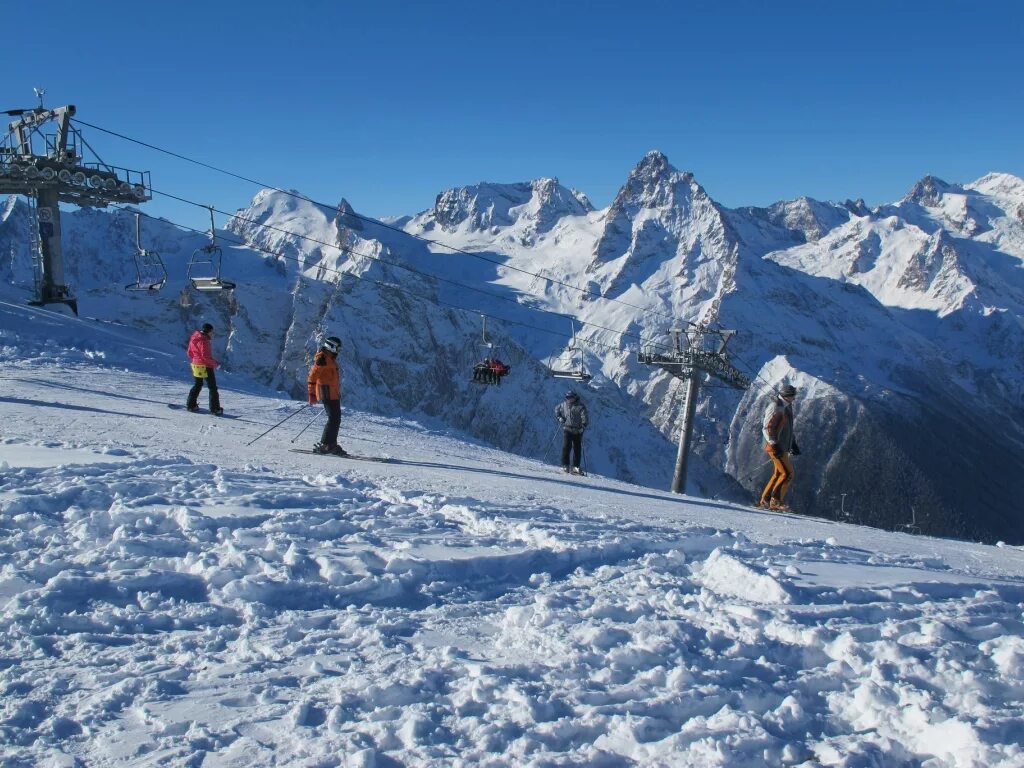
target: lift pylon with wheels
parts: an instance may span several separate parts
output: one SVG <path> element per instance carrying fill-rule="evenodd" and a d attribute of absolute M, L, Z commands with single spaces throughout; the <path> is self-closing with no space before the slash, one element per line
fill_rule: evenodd
<path fill-rule="evenodd" d="M 85 207 L 105 207 L 112 203 L 135 204 L 152 199 L 149 173 L 128 170 L 109 165 L 100 159 L 71 122 L 77 108 L 73 104 L 49 110 L 42 105 L 43 90 L 35 89 L 40 105 L 35 108 L 5 110 L 6 114 L 14 118 L 9 124 L 7 133 L 0 141 L 0 195 L 13 194 L 28 197 L 31 220 L 31 245 L 34 279 L 33 305 L 66 304 L 77 314 L 77 300 L 65 280 L 59 203 L 65 203 Z"/>

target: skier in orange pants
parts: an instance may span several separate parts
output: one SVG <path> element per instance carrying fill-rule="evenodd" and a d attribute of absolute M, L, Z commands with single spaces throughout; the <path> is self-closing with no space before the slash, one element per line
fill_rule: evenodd
<path fill-rule="evenodd" d="M 794 438 L 792 404 L 795 399 L 797 391 L 794 386 L 787 384 L 782 387 L 774 401 L 767 409 L 763 421 L 763 434 L 766 442 L 765 449 L 773 464 L 774 471 L 761 495 L 758 506 L 786 512 L 791 511 L 785 503 L 785 497 L 793 477 L 793 468 L 790 455 L 799 455 L 800 450 Z"/>

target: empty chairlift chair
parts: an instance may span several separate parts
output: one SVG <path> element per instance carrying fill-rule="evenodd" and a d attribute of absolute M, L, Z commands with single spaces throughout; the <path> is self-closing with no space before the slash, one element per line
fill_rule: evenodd
<path fill-rule="evenodd" d="M 570 379 L 585 382 L 592 379 L 592 375 L 586 372 L 583 363 L 583 355 L 582 348 L 577 345 L 574 324 L 571 320 L 572 341 L 567 351 L 569 355 L 568 365 L 557 365 L 548 369 L 551 375 L 556 378 Z M 579 361 L 574 366 L 573 353 L 574 349 L 579 351 Z"/>
<path fill-rule="evenodd" d="M 208 245 L 198 248 L 193 252 L 188 265 L 187 276 L 193 288 L 199 291 L 211 293 L 235 289 L 235 283 L 224 279 L 221 274 L 223 255 L 221 248 L 217 245 L 213 215 L 213 209 L 209 208 L 211 222 L 210 235 L 211 241 Z"/>
<path fill-rule="evenodd" d="M 137 281 L 126 285 L 126 289 L 130 291 L 136 291 L 155 292 L 160 290 L 167 281 L 168 274 L 163 261 L 158 252 L 145 249 L 141 246 L 140 229 L 140 214 L 136 213 L 136 250 L 134 256 L 134 261 L 137 272 Z"/>

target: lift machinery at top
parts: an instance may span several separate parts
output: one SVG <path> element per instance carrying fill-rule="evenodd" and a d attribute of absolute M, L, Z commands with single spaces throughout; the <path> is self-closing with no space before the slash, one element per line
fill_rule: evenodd
<path fill-rule="evenodd" d="M 9 124 L 7 133 L 0 142 L 0 194 L 19 194 L 28 197 L 33 226 L 31 228 L 34 281 L 34 297 L 30 303 L 36 305 L 59 303 L 66 304 L 77 314 L 77 300 L 65 281 L 59 203 L 67 203 L 83 207 L 105 207 L 113 203 L 135 204 L 151 200 L 150 172 L 133 171 L 113 166 L 101 160 L 71 121 L 76 113 L 74 104 L 48 110 L 42 105 L 43 90 L 35 89 L 40 104 L 35 108 L 5 110 L 5 114 L 14 118 Z"/>

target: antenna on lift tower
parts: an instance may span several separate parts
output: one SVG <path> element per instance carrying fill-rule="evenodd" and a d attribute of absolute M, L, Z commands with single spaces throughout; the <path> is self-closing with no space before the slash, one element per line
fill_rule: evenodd
<path fill-rule="evenodd" d="M 699 379 L 705 372 L 738 389 L 747 389 L 751 383 L 750 379 L 732 365 L 725 354 L 727 342 L 738 332 L 734 330 L 712 330 L 702 325 L 691 325 L 685 334 L 679 329 L 673 329 L 673 350 L 666 354 L 652 346 L 644 347 L 638 354 L 638 362 L 659 367 L 676 377 L 686 381 L 686 398 L 680 434 L 675 472 L 673 477 L 671 491 L 677 493 L 685 493 L 688 456 L 693 437 L 693 424 L 699 387 Z M 702 348 L 706 338 L 715 336 L 719 339 L 718 349 L 714 351 Z"/>
<path fill-rule="evenodd" d="M 40 106 L 35 108 L 5 110 L 6 115 L 16 118 L 8 124 L 8 132 L 0 141 L 0 194 L 25 195 L 29 200 L 31 243 L 34 279 L 33 305 L 65 303 L 77 314 L 77 300 L 65 282 L 59 203 L 101 208 L 113 203 L 136 204 L 152 198 L 149 173 L 129 170 L 109 165 L 100 159 L 71 122 L 77 110 L 73 104 L 49 110 L 43 106 L 44 88 L 34 88 Z"/>

